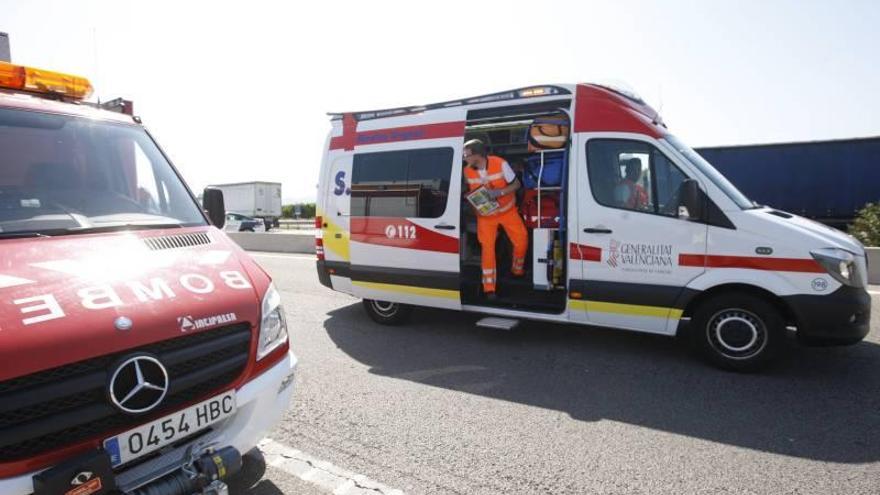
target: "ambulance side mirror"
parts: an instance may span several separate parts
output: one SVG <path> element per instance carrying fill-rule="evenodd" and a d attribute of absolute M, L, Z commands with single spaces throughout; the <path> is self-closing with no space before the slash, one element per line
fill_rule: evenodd
<path fill-rule="evenodd" d="M 225 216 L 226 218 L 225 205 L 222 190 L 211 188 L 205 188 L 203 194 L 203 207 L 205 210 L 211 223 L 219 229 L 223 228 L 225 224 Z"/>
<path fill-rule="evenodd" d="M 689 220 L 700 221 L 703 217 L 703 196 L 696 180 L 692 179 L 687 179 L 682 183 L 681 188 L 682 193 L 680 201 L 680 207 L 686 208 L 687 212 L 686 217 L 682 215 L 679 216 Z"/>

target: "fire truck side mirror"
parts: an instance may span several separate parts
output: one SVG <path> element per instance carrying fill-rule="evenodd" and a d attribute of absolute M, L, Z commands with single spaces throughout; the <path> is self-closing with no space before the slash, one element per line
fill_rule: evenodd
<path fill-rule="evenodd" d="M 225 205 L 222 190 L 211 188 L 205 188 L 203 194 L 203 207 L 205 210 L 211 223 L 218 228 L 221 229 L 225 226 Z"/>

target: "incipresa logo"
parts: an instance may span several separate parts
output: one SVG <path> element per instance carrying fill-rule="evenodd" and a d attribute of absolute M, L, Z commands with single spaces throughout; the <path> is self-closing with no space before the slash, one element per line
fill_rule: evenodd
<path fill-rule="evenodd" d="M 179 317 L 178 320 L 181 332 L 187 332 L 193 330 L 201 330 L 236 321 L 237 317 L 235 313 L 228 313 L 202 318 L 194 318 L 190 315 Z"/>

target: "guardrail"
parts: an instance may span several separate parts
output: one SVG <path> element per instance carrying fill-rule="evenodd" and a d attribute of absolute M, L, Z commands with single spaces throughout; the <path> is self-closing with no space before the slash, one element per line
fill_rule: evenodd
<path fill-rule="evenodd" d="M 314 229 L 314 219 L 290 219 L 284 218 L 279 220 L 279 228 L 282 230 L 299 230 Z"/>
<path fill-rule="evenodd" d="M 236 232 L 227 232 L 228 236 L 240 246 L 244 249 L 250 251 L 258 251 L 288 253 L 296 253 L 315 254 L 315 237 L 314 232 L 264 233 Z"/>

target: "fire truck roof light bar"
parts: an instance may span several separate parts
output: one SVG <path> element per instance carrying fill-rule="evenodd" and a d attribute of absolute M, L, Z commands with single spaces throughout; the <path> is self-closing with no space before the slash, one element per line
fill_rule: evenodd
<path fill-rule="evenodd" d="M 92 94 L 93 88 L 89 80 L 83 77 L 8 63 L 0 61 L 0 88 L 3 88 L 78 100 L 86 99 Z"/>

